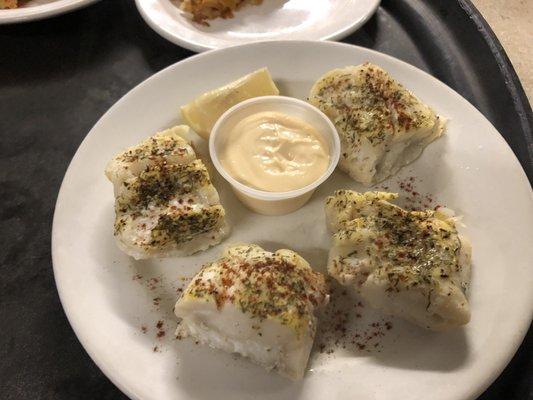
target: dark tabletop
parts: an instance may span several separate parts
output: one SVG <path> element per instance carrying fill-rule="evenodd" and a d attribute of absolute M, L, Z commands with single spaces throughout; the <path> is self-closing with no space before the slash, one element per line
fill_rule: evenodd
<path fill-rule="evenodd" d="M 157 71 L 193 54 L 160 38 L 142 21 L 131 0 L 105 0 L 90 7 L 70 14 L 44 21 L 0 27 L 0 244 L 0 319 L 2 326 L 0 337 L 0 399 L 125 399 L 124 395 L 105 377 L 90 359 L 76 338 L 63 312 L 54 283 L 51 260 L 50 235 L 55 200 L 65 171 L 78 146 L 87 133 L 108 108 L 133 87 Z M 388 53 L 431 73 L 458 91 L 486 115 L 511 145 L 531 179 L 532 175 L 531 109 L 505 56 L 491 39 L 491 32 L 480 34 L 478 27 L 484 23 L 466 1 L 384 0 L 378 12 L 365 27 L 345 41 Z M 533 337 L 531 330 L 510 364 L 492 386 L 482 395 L 480 399 L 533 399 Z"/>

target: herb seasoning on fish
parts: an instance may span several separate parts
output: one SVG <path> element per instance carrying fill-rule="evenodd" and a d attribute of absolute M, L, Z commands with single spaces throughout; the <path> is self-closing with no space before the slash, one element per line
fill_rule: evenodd
<path fill-rule="evenodd" d="M 297 254 L 289 250 L 279 250 L 273 254 L 255 245 L 235 245 L 225 250 L 220 259 L 204 266 L 193 279 L 176 304 L 175 312 L 182 320 L 177 332 L 181 336 L 193 336 L 201 342 L 231 352 L 238 352 L 269 368 L 278 367 L 280 372 L 294 378 L 300 378 L 303 374 L 316 332 L 317 321 L 314 311 L 328 301 L 327 289 L 323 275 L 313 271 L 307 262 Z"/>
<path fill-rule="evenodd" d="M 105 173 L 115 186 L 115 236 L 119 247 L 128 254 L 138 259 L 144 258 L 188 255 L 220 242 L 228 233 L 229 229 L 225 219 L 225 212 L 220 203 L 218 193 L 211 183 L 206 167 L 196 156 L 192 147 L 183 137 L 189 133 L 189 127 L 179 126 L 157 134 L 120 154 L 110 161 Z"/>
<path fill-rule="evenodd" d="M 375 65 L 367 63 L 361 65 L 332 70 L 319 79 L 312 88 L 308 100 L 325 113 L 335 125 L 340 137 L 342 150 L 339 167 L 348 173 L 355 180 L 367 185 L 381 181 L 394 174 L 403 166 L 414 161 L 428 144 L 443 133 L 445 121 L 389 75 L 387 72 Z"/>
<path fill-rule="evenodd" d="M 342 189 L 326 200 L 326 213 L 330 228 L 334 233 L 333 240 L 334 244 L 329 256 L 328 271 L 341 285 L 352 286 L 376 308 L 382 308 L 391 313 L 399 315 L 427 328 L 437 330 L 466 324 L 471 316 L 466 296 L 466 290 L 470 277 L 471 248 L 467 239 L 459 234 L 450 210 L 408 211 L 388 202 L 397 198 L 398 194 L 382 192 L 359 193 Z"/>

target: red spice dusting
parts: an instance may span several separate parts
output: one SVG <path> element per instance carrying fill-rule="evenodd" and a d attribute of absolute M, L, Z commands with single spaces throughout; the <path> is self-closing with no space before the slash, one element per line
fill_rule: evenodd
<path fill-rule="evenodd" d="M 233 283 L 232 279 L 231 279 L 227 277 L 223 277 L 222 280 L 221 279 L 223 285 L 227 287 L 230 287 Z"/>
<path fill-rule="evenodd" d="M 331 354 L 340 349 L 345 349 L 357 352 L 366 351 L 364 352 L 381 351 L 381 340 L 392 327 L 390 322 L 382 320 L 365 323 L 362 314 L 364 306 L 361 301 L 358 301 L 355 294 L 349 293 L 336 282 L 329 279 L 329 286 L 331 290 L 331 300 L 322 317 L 319 325 L 316 338 L 317 348 L 321 354 Z"/>
<path fill-rule="evenodd" d="M 155 290 L 156 288 L 161 287 L 160 282 L 161 282 L 159 278 L 153 277 L 149 279 L 147 283 L 147 287 L 151 290 Z"/>
<path fill-rule="evenodd" d="M 396 181 L 398 188 L 397 190 L 401 195 L 400 199 L 404 201 L 403 206 L 408 210 L 413 211 L 417 211 L 429 209 L 436 209 L 441 206 L 435 205 L 435 195 L 428 193 L 422 193 L 417 188 L 417 183 L 421 182 L 421 180 L 414 176 L 409 176 L 405 178 L 401 178 Z M 377 188 L 381 190 L 389 191 L 389 186 L 382 185 Z M 397 191 L 393 189 L 392 192 Z"/>
<path fill-rule="evenodd" d="M 159 339 L 165 336 L 166 333 L 164 329 L 163 330 L 164 322 L 165 321 L 160 320 L 158 321 L 157 321 L 156 325 L 155 325 L 158 331 L 155 336 Z"/>

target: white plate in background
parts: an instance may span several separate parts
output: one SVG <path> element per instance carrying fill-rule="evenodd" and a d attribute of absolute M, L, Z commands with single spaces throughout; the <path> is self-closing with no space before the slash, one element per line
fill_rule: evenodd
<path fill-rule="evenodd" d="M 533 246 L 533 196 L 527 177 L 508 145 L 486 118 L 456 92 L 429 75 L 397 59 L 367 49 L 331 42 L 290 42 L 285 41 L 249 44 L 205 53 L 176 63 L 146 80 L 117 102 L 97 123 L 80 146 L 65 175 L 57 201 L 52 234 L 52 247 L 55 279 L 65 312 L 81 343 L 101 370 L 130 398 L 146 400 L 175 399 L 254 399 L 291 400 L 406 399 L 463 400 L 476 398 L 496 378 L 513 356 L 530 324 L 533 312 Z M 293 214 L 277 217 L 258 216 L 242 206 L 221 176 L 211 173 L 234 231 L 223 244 L 190 257 L 136 262 L 119 251 L 113 239 L 113 188 L 104 175 L 105 165 L 113 155 L 164 128 L 180 123 L 178 108 L 200 94 L 266 65 L 283 94 L 304 99 L 315 80 L 330 69 L 371 60 L 385 69 L 428 104 L 449 119 L 446 134 L 427 147 L 420 158 L 383 184 L 396 191 L 399 181 L 416 175 L 417 189 L 461 214 L 473 246 L 473 274 L 470 295 L 472 320 L 466 327 L 443 333 L 428 332 L 401 320 L 393 320 L 393 328 L 384 336 L 378 351 L 339 350 L 330 355 L 314 351 L 305 378 L 300 382 L 289 381 L 237 357 L 194 344 L 193 339 L 175 340 L 171 337 L 177 323 L 172 311 L 182 277 L 192 277 L 204 263 L 217 258 L 225 244 L 240 242 L 254 242 L 272 251 L 284 246 L 300 253 L 317 269 L 324 271 L 330 239 L 324 223 L 323 199 L 337 188 L 365 189 L 338 171 L 318 189 L 309 203 Z M 157 339 L 156 322 L 162 321 L 166 335 Z M 381 313 L 365 309 L 365 319 L 381 318 Z M 355 318 L 349 329 L 361 329 L 366 322 Z M 197 145 L 202 155 L 201 139 Z"/>
<path fill-rule="evenodd" d="M 197 52 L 264 40 L 336 40 L 344 38 L 362 26 L 374 13 L 379 5 L 380 0 L 264 0 L 260 6 L 247 5 L 236 12 L 234 18 L 210 20 L 208 27 L 192 22 L 179 8 L 180 0 L 136 0 L 137 7 L 145 21 L 161 36 L 178 45 Z"/>
<path fill-rule="evenodd" d="M 20 3 L 19 8 L 13 9 L 0 9 L 0 24 L 4 24 L 26 22 L 34 20 L 49 18 L 55 16 L 72 11 L 98 1 L 99 0 L 28 0 Z"/>

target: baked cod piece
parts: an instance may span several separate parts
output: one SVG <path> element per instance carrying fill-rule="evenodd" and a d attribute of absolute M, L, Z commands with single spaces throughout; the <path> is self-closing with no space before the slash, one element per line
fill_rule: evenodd
<path fill-rule="evenodd" d="M 191 336 L 202 343 L 227 352 L 238 353 L 269 370 L 275 368 L 279 373 L 292 379 L 299 379 L 303 377 L 315 336 L 317 321 L 315 310 L 329 300 L 323 275 L 313 271 L 307 262 L 295 252 L 288 250 L 279 250 L 274 253 L 269 252 L 256 245 L 231 245 L 223 253 L 220 259 L 205 266 L 193 279 L 175 306 L 175 313 L 181 320 L 176 333 L 182 336 Z"/>
<path fill-rule="evenodd" d="M 179 125 L 157 133 L 137 145 L 131 147 L 114 157 L 106 166 L 105 173 L 108 179 L 115 184 L 115 188 L 121 188 L 122 183 L 128 179 L 137 176 L 149 166 L 165 163 L 170 164 L 186 164 L 196 159 L 196 155 L 188 138 L 190 135 L 190 127 L 183 125 Z"/>
<path fill-rule="evenodd" d="M 386 71 L 375 65 L 366 63 L 358 66 L 351 66 L 330 71 L 320 78 L 312 87 L 309 97 L 309 102 L 319 108 L 331 119 L 338 131 L 341 142 L 341 155 L 339 165 L 340 169 L 348 173 L 353 179 L 366 185 L 370 185 L 382 181 L 398 172 L 400 168 L 412 162 L 419 157 L 425 147 L 443 133 L 446 121 L 396 81 Z"/>
<path fill-rule="evenodd" d="M 212 184 L 207 170 L 202 161 L 197 159 L 194 151 L 189 142 L 184 138 L 188 133 L 188 127 L 176 127 L 157 134 L 150 138 L 118 155 L 107 164 L 106 175 L 114 185 L 115 201 L 115 216 L 114 233 L 118 247 L 127 254 L 137 259 L 161 257 L 186 256 L 219 243 L 229 232 L 224 209 L 220 204 L 218 193 Z"/>
<path fill-rule="evenodd" d="M 422 327 L 433 330 L 443 330 L 467 324 L 470 319 L 470 311 L 466 293 L 470 281 L 471 265 L 471 246 L 468 240 L 458 233 L 450 210 L 407 211 L 389 202 L 399 196 L 393 193 L 377 192 L 359 193 L 347 190 L 338 190 L 326 200 L 326 214 L 329 228 L 334 232 L 333 244 L 328 261 L 328 273 L 343 285 L 352 287 L 373 307 L 404 318 Z"/>

